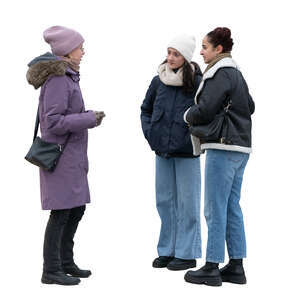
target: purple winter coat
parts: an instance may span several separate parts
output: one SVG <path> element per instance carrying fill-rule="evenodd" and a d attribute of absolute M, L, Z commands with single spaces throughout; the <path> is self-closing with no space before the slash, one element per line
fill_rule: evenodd
<path fill-rule="evenodd" d="M 48 64 L 52 67 L 54 66 L 54 72 L 49 71 L 50 75 L 45 78 L 37 78 L 42 81 L 42 86 L 39 101 L 39 112 L 41 133 L 43 140 L 60 144 L 64 144 L 67 138 L 68 133 L 72 133 L 65 149 L 53 173 L 40 169 L 40 185 L 42 209 L 47 210 L 52 210 L 67 209 L 80 206 L 90 202 L 90 196 L 87 176 L 88 170 L 88 159 L 87 155 L 88 135 L 87 128 L 92 128 L 96 126 L 96 119 L 95 114 L 91 111 L 86 112 L 79 84 L 79 74 L 71 69 L 62 61 L 52 61 L 50 62 L 42 62 L 32 65 L 27 74 L 28 81 L 36 87 L 35 80 L 39 73 L 34 68 L 44 67 Z M 57 71 L 55 64 L 63 69 Z"/>

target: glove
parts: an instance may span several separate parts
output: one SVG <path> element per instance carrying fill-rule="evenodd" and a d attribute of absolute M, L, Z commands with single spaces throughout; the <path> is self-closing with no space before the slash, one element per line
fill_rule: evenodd
<path fill-rule="evenodd" d="M 93 111 L 96 117 L 96 126 L 99 126 L 101 123 L 104 117 L 106 116 L 104 112 L 102 111 Z"/>

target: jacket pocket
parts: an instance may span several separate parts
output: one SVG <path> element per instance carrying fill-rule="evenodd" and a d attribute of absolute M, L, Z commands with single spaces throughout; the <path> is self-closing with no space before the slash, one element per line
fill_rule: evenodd
<path fill-rule="evenodd" d="M 171 136 L 172 137 L 170 145 L 171 149 L 169 149 L 173 152 L 183 153 L 188 154 L 192 154 L 192 146 L 191 141 L 188 124 L 184 122 L 183 115 L 183 113 L 179 112 L 181 113 L 177 113 L 174 119 L 174 123 L 172 127 Z"/>
<path fill-rule="evenodd" d="M 186 129 L 188 129 L 188 125 L 184 120 L 183 115 L 184 117 L 184 113 L 180 113 L 182 112 L 178 113 L 177 113 L 175 117 L 174 122 L 176 123 L 182 127 Z"/>
<path fill-rule="evenodd" d="M 162 119 L 164 112 L 164 111 L 160 109 L 156 109 L 153 113 L 152 115 L 150 127 L 148 134 L 148 142 L 152 150 L 155 151 L 160 149 L 161 140 L 162 136 L 161 127 L 161 122 L 158 122 Z"/>
<path fill-rule="evenodd" d="M 70 139 L 69 142 L 72 143 L 76 143 L 81 140 L 82 140 L 84 136 L 84 132 L 82 131 L 78 132 L 75 132 L 71 133 Z"/>
<path fill-rule="evenodd" d="M 80 162 L 80 166 L 81 170 L 85 171 L 83 172 L 87 174 L 89 170 L 89 164 L 88 159 L 86 159 L 82 162 Z"/>
<path fill-rule="evenodd" d="M 156 122 L 160 120 L 164 112 L 163 110 L 157 109 L 154 111 L 153 110 L 151 121 L 151 123 Z"/>

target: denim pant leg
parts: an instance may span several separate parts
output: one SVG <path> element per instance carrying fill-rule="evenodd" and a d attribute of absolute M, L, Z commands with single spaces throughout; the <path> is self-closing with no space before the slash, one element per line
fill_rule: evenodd
<path fill-rule="evenodd" d="M 70 209 L 65 209 L 63 210 L 52 210 L 48 221 L 45 233 L 43 250 L 44 264 L 43 268 L 45 272 L 54 272 L 62 270 L 60 251 L 61 251 L 61 242 L 64 228 L 68 221 L 70 213 Z"/>
<path fill-rule="evenodd" d="M 167 159 L 161 157 L 157 155 L 156 158 L 156 204 L 157 208 L 161 221 L 161 227 L 159 240 L 157 248 L 159 256 L 174 256 L 176 228 L 176 205 L 177 199 L 176 192 L 176 188 L 175 167 L 173 158 Z"/>
<path fill-rule="evenodd" d="M 191 259 L 200 258 L 202 254 L 201 249 L 201 238 L 200 215 L 201 182 L 200 162 L 200 158 L 175 158 L 176 179 L 177 195 L 177 225 L 176 234 L 175 257 L 183 259 Z"/>
<path fill-rule="evenodd" d="M 242 211 L 239 203 L 242 183 L 244 171 L 249 158 L 249 154 L 243 153 L 238 153 L 237 155 L 233 155 L 237 153 L 232 153 L 230 158 L 237 166 L 235 177 L 233 183 L 231 192 L 228 203 L 227 214 L 226 240 L 229 258 L 236 259 L 246 258 L 246 241 Z"/>
<path fill-rule="evenodd" d="M 74 255 L 73 251 L 74 245 L 74 237 L 77 230 L 78 225 L 84 214 L 84 213 L 86 206 L 84 205 L 85 206 L 76 207 L 71 209 L 68 221 L 64 228 L 62 237 L 61 248 L 61 258 L 62 266 L 70 266 L 74 264 Z"/>
<path fill-rule="evenodd" d="M 206 256 L 206 261 L 218 263 L 224 262 L 225 250 L 226 227 L 227 221 L 227 207 L 228 201 L 231 191 L 233 180 L 235 176 L 235 171 L 227 157 L 227 151 L 211 149 L 206 151 L 205 180 L 205 203 L 204 212 L 208 229 L 207 249 Z"/>

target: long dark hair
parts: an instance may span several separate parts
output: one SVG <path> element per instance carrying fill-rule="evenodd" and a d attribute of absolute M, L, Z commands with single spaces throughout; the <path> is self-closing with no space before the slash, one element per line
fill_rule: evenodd
<path fill-rule="evenodd" d="M 200 68 L 196 62 L 192 62 L 190 63 L 185 60 L 183 66 L 183 86 L 182 86 L 184 94 L 185 93 L 190 93 L 194 92 L 196 87 L 195 84 L 195 74 L 201 72 Z M 194 66 L 195 70 L 194 72 L 192 68 L 191 65 L 192 63 Z M 167 59 L 162 63 L 163 64 L 167 63 Z"/>

